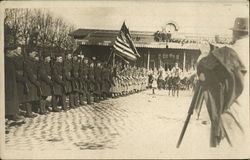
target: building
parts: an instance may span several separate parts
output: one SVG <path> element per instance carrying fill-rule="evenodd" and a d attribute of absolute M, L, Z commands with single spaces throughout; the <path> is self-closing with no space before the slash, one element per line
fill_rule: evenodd
<path fill-rule="evenodd" d="M 179 63 L 179 65 L 182 69 L 189 70 L 194 67 L 197 59 L 200 54 L 199 43 L 204 39 L 216 44 L 214 36 L 202 35 L 196 35 L 184 33 L 179 33 L 177 25 L 173 23 L 168 23 L 165 28 L 161 29 L 164 31 L 151 32 L 131 31 L 131 35 L 138 52 L 141 56 L 135 63 L 137 66 L 154 69 L 162 66 L 165 70 L 173 68 L 175 62 Z M 111 50 L 117 36 L 120 30 L 108 30 L 86 29 L 79 29 L 69 34 L 71 36 L 75 39 L 75 44 L 81 48 L 82 52 L 85 56 L 94 56 L 103 61 L 110 60 L 111 56 Z"/>

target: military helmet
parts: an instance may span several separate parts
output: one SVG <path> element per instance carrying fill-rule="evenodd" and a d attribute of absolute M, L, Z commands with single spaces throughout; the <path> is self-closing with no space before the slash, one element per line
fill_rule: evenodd
<path fill-rule="evenodd" d="M 66 50 L 65 53 L 65 55 L 72 54 L 72 51 L 70 50 Z"/>
<path fill-rule="evenodd" d="M 88 59 L 88 63 L 90 64 L 93 63 L 94 65 L 94 62 L 90 59 Z"/>
<path fill-rule="evenodd" d="M 57 52 L 56 54 L 55 52 L 55 57 L 60 57 L 64 58 L 64 54 L 60 53 L 62 52 Z"/>
<path fill-rule="evenodd" d="M 42 53 L 42 58 L 50 57 L 51 55 L 50 51 L 48 49 L 44 49 Z"/>
<path fill-rule="evenodd" d="M 89 62 L 89 58 L 88 57 L 84 57 L 83 60 L 88 60 Z"/>
<path fill-rule="evenodd" d="M 11 45 L 4 47 L 4 53 L 7 54 L 7 51 L 12 50 L 14 50 L 18 48 L 18 46 L 16 45 Z"/>

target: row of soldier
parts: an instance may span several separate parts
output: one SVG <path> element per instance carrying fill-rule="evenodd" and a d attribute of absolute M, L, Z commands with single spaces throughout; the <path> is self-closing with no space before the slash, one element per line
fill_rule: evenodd
<path fill-rule="evenodd" d="M 146 89 L 148 85 L 148 73 L 146 69 L 145 68 L 141 68 L 131 67 L 130 65 L 126 65 L 123 67 L 121 63 L 117 63 L 114 68 L 113 73 L 114 74 L 113 79 L 114 85 L 111 86 L 111 89 L 112 97 L 116 97 L 125 95 L 141 91 Z"/>
<path fill-rule="evenodd" d="M 42 114 L 46 114 L 50 111 L 57 112 L 70 110 L 68 109 L 79 107 L 80 105 L 91 104 L 94 102 L 100 102 L 100 100 L 104 100 L 108 97 L 119 97 L 146 89 L 147 81 L 147 75 L 145 69 L 133 67 L 126 65 L 124 66 L 120 63 L 112 67 L 106 63 L 94 60 L 68 52 L 63 54 L 59 53 L 54 54 L 54 58 L 53 62 L 51 55 L 44 52 L 42 58 L 35 49 L 28 49 L 25 54 L 20 46 L 14 46 L 5 50 L 6 56 L 5 72 L 6 114 L 7 118 L 14 120 L 18 120 L 22 118 L 19 114 L 19 107 L 26 111 L 26 116 L 31 118 L 37 116 L 32 112 L 36 112 Z M 67 106 L 66 99 L 69 98 L 69 102 Z M 11 78 L 10 73 L 14 73 Z M 15 70 L 12 72 L 11 69 Z"/>

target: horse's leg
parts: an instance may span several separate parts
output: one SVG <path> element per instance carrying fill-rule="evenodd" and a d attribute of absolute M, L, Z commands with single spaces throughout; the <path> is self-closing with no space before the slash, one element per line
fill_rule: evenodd
<path fill-rule="evenodd" d="M 177 97 L 179 97 L 179 87 L 177 85 Z"/>

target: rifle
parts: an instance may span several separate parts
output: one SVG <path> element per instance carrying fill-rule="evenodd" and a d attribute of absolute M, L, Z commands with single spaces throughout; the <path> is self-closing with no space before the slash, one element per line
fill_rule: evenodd
<path fill-rule="evenodd" d="M 83 70 L 82 66 L 82 62 L 83 64 L 82 59 L 82 52 L 80 52 L 81 57 L 80 55 L 79 69 L 78 71 L 79 75 L 79 80 L 78 78 L 79 86 L 79 92 L 82 93 L 83 93 L 83 84 L 82 80 L 83 82 L 82 73 L 82 68 Z"/>
<path fill-rule="evenodd" d="M 193 96 L 188 112 L 188 114 L 183 127 L 179 138 L 176 147 L 179 148 L 181 144 L 183 138 L 188 125 L 190 119 L 192 114 L 193 114 L 194 109 L 197 108 L 198 105 L 201 105 L 200 101 L 201 103 L 202 99 L 201 101 L 202 95 L 202 88 L 200 84 L 198 84 L 198 85 Z"/>
<path fill-rule="evenodd" d="M 42 91 L 41 87 L 38 87 L 38 95 L 41 96 L 42 96 Z"/>
<path fill-rule="evenodd" d="M 23 59 L 24 57 L 23 64 L 23 70 L 25 69 L 26 53 L 27 54 L 26 48 L 24 46 L 24 50 Z M 27 83 L 25 81 L 24 86 L 24 93 L 27 95 L 29 92 L 29 88 Z M 23 75 L 24 76 L 25 76 L 24 72 L 26 71 L 23 71 Z"/>
<path fill-rule="evenodd" d="M 39 51 L 39 58 L 38 67 L 41 67 L 41 57 L 42 59 L 41 51 Z M 38 88 L 38 95 L 41 96 L 42 96 L 43 92 L 42 94 L 42 90 L 40 86 Z M 39 79 L 39 75 L 37 71 L 37 76 L 38 78 L 36 79 Z"/>
<path fill-rule="evenodd" d="M 51 58 L 50 62 L 51 74 L 51 80 L 52 80 L 53 72 L 53 67 L 54 65 L 53 64 L 54 58 L 52 54 L 52 52 L 50 52 L 50 56 Z M 53 95 L 55 92 L 55 90 L 53 85 L 51 87 Z M 53 82 L 54 81 L 52 81 L 52 82 Z"/>

